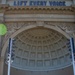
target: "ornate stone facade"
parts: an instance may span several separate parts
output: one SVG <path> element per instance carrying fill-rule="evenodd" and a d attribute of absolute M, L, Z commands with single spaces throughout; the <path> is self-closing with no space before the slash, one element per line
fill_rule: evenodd
<path fill-rule="evenodd" d="M 74 8 L 75 4 L 71 5 L 73 6 L 65 6 L 59 7 L 61 6 L 56 7 L 50 6 L 52 7 L 45 7 L 39 6 L 41 7 L 37 7 L 25 6 L 27 7 L 21 6 L 23 7 L 15 6 L 17 7 L 13 6 L 8 6 L 10 5 L 4 3 L 6 3 L 6 0 L 5 0 L 0 1 L 5 4 L 1 4 L 0 5 L 0 23 L 4 23 L 7 27 L 8 32 L 7 33 L 5 36 L 2 36 L 2 40 L 0 40 L 2 43 L 2 49 L 0 51 L 1 52 L 0 55 L 1 53 L 0 58 L 0 65 L 1 63 L 0 67 L 1 71 L 0 69 L 0 75 L 3 75 L 2 70 L 3 72 L 4 61 L 6 49 L 8 45 L 8 40 L 11 36 L 12 38 L 17 36 L 18 34 L 22 32 L 26 29 L 30 29 L 36 27 L 44 27 L 48 28 L 53 29 L 59 32 L 67 37 L 69 36 L 70 37 L 74 37 L 75 40 L 75 6 Z M 75 0 L 74 1 L 75 3 Z"/>

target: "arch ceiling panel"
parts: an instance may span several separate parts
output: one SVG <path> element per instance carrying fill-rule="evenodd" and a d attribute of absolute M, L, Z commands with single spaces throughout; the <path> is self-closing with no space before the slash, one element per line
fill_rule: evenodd
<path fill-rule="evenodd" d="M 51 29 L 40 27 L 35 27 L 37 28 L 32 28 L 24 31 L 19 34 L 14 38 L 15 40 L 13 44 L 13 49 L 15 50 L 14 55 L 15 53 L 13 64 L 12 62 L 12 67 L 13 67 L 24 70 L 38 71 L 42 71 L 53 70 L 63 68 L 67 66 L 71 65 L 70 54 L 69 50 L 68 52 L 69 49 L 67 43 L 68 43 L 68 39 L 63 35 L 56 31 Z"/>

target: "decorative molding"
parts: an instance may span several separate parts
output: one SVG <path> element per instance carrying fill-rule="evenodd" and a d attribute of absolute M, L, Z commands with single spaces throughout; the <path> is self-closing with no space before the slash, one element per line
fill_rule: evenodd
<path fill-rule="evenodd" d="M 2 10 L 8 11 L 4 13 L 9 13 L 10 14 L 10 13 L 20 13 L 21 10 L 21 13 L 25 12 L 24 13 L 27 12 L 27 13 L 32 13 L 33 12 L 33 13 L 37 13 L 38 12 L 38 13 L 41 13 L 42 12 L 42 13 L 59 13 L 60 11 L 61 13 L 66 13 L 67 12 L 67 14 L 70 12 L 71 13 L 73 14 L 75 9 L 74 6 L 61 6 L 61 7 L 60 6 L 39 6 L 38 8 L 37 6 L 10 6 L 8 4 L 0 4 L 0 8 Z M 27 11 L 30 11 L 30 12 L 27 12 Z M 13 12 L 10 12 L 13 11 Z M 56 12 L 53 11 L 56 11 Z M 17 12 L 17 11 L 19 11 Z M 41 11 L 41 12 L 40 11 Z M 42 11 L 43 11 L 43 12 Z M 62 11 L 62 12 L 61 12 Z"/>
<path fill-rule="evenodd" d="M 58 22 L 56 21 L 61 22 L 59 21 L 64 22 L 74 22 L 75 20 L 75 19 L 74 15 L 70 15 L 58 14 L 24 14 L 20 13 L 22 14 L 6 14 L 5 17 L 5 21 L 7 22 L 11 21 L 11 22 L 15 21 L 14 22 L 18 21 L 22 22 L 20 21 L 55 21 Z"/>

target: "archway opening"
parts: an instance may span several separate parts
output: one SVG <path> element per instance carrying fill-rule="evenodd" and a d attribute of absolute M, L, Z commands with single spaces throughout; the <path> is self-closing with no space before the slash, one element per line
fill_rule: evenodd
<path fill-rule="evenodd" d="M 60 69 L 64 68 L 71 65 L 71 62 L 69 49 L 67 43 L 68 43 L 68 39 L 65 36 L 58 32 L 52 29 L 47 28 L 43 27 L 34 27 L 36 28 L 31 28 L 27 30 L 25 30 L 17 35 L 18 36 L 14 37 L 15 40 L 13 44 L 13 49 L 15 50 L 14 55 L 15 53 L 14 60 L 11 66 L 18 69 L 32 71 L 48 71 Z"/>

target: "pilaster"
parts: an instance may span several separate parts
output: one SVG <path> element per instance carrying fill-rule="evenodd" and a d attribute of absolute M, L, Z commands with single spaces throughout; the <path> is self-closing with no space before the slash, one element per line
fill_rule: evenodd
<path fill-rule="evenodd" d="M 1 54 L 1 47 L 2 49 L 1 44 L 1 34 L 0 37 L 0 56 Z"/>
<path fill-rule="evenodd" d="M 1 56 L 0 59 L 0 75 L 3 75 L 3 70 L 4 64 L 4 60 Z"/>

